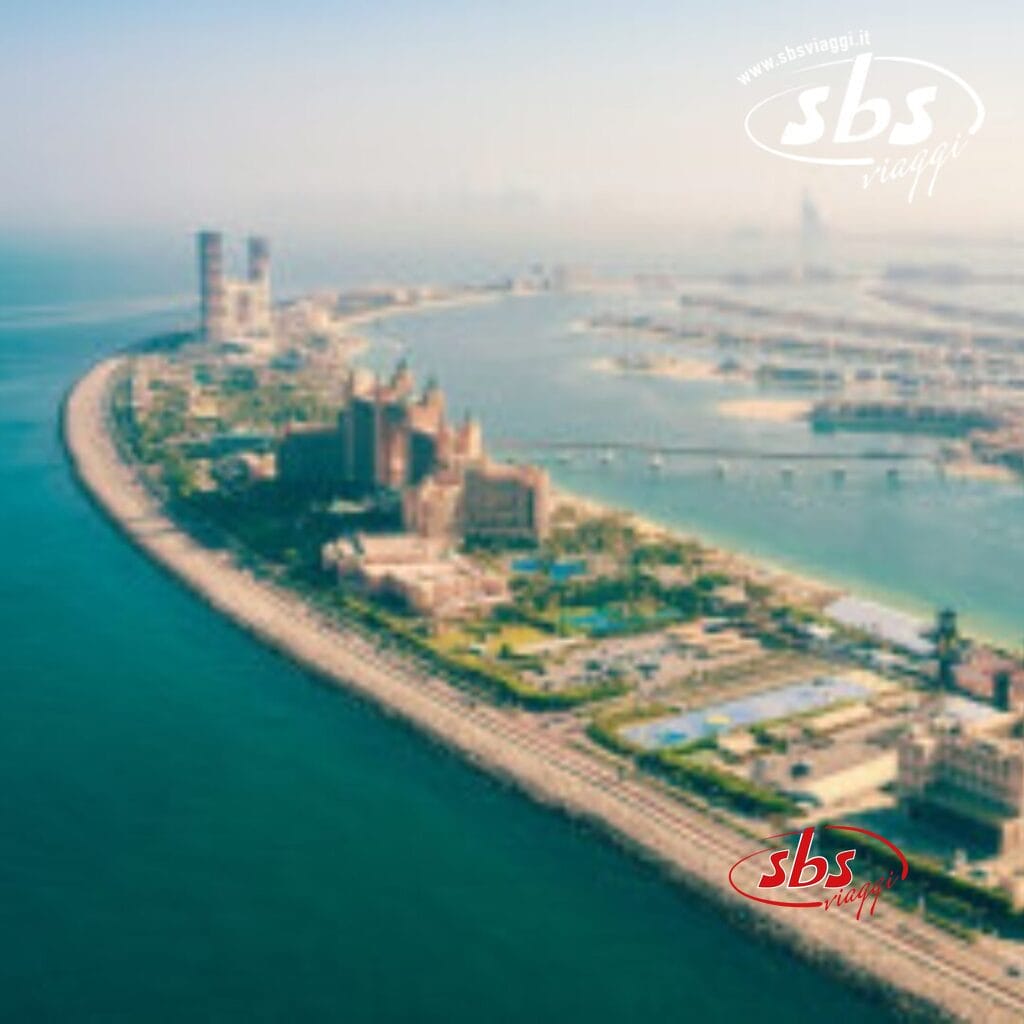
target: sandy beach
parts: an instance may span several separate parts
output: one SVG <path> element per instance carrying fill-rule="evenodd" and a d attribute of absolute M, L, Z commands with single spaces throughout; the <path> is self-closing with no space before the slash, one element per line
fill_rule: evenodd
<path fill-rule="evenodd" d="M 714 363 L 707 361 L 690 358 L 672 357 L 653 357 L 642 363 L 605 357 L 596 359 L 591 364 L 591 368 L 599 372 L 626 375 L 648 376 L 686 382 L 716 380 L 720 375 Z"/>
<path fill-rule="evenodd" d="M 1021 483 L 1021 477 L 1008 467 L 966 459 L 951 461 L 943 463 L 942 467 L 947 476 L 963 479 L 1001 484 Z"/>
<path fill-rule="evenodd" d="M 346 314 L 337 317 L 334 322 L 337 328 L 343 329 L 412 314 L 457 308 L 493 302 L 500 298 L 499 294 L 484 293 L 467 291 L 441 297 L 420 299 L 410 303 L 396 303 L 378 308 L 374 308 Z"/>
<path fill-rule="evenodd" d="M 422 299 L 412 303 L 397 303 L 377 309 L 370 309 L 339 315 L 332 320 L 331 329 L 344 351 L 346 359 L 350 360 L 365 353 L 370 347 L 370 338 L 359 329 L 384 321 L 418 313 L 460 308 L 493 302 L 498 299 L 499 295 L 470 292 L 463 292 L 442 297 Z"/>
<path fill-rule="evenodd" d="M 915 1007 L 938 1005 L 964 1019 L 995 1021 L 1024 1020 L 1024 995 L 1002 972 L 996 947 L 984 936 L 969 946 L 886 903 L 867 924 L 842 913 L 760 907 L 732 893 L 725 880 L 730 866 L 753 849 L 753 842 L 653 782 L 622 774 L 617 760 L 573 746 L 545 727 L 539 716 L 494 707 L 472 699 L 400 656 L 381 649 L 373 636 L 326 621 L 292 592 L 255 577 L 233 564 L 227 555 L 201 546 L 167 517 L 119 454 L 107 426 L 108 394 L 123 360 L 111 359 L 96 366 L 75 387 L 64 404 L 64 442 L 81 483 L 128 539 L 218 611 L 319 677 L 339 685 L 401 717 L 485 769 L 510 781 L 537 799 L 595 823 L 717 903 L 737 921 L 772 935 L 832 972 L 911 998 Z"/>
<path fill-rule="evenodd" d="M 695 531 L 684 531 L 631 512 L 613 509 L 601 503 L 553 486 L 552 495 L 555 510 L 569 507 L 579 516 L 600 516 L 612 513 L 623 516 L 638 532 L 652 538 L 682 539 L 699 543 L 711 568 L 754 583 L 774 587 L 789 603 L 800 606 L 813 606 L 820 610 L 844 593 L 841 588 L 810 576 L 776 564 L 712 545 L 701 539 Z"/>
<path fill-rule="evenodd" d="M 755 422 L 766 422 L 781 423 L 798 421 L 806 418 L 813 407 L 813 402 L 801 399 L 781 399 L 752 398 L 748 399 L 733 399 L 719 403 L 716 410 L 719 414 L 728 418 L 739 419 Z"/>

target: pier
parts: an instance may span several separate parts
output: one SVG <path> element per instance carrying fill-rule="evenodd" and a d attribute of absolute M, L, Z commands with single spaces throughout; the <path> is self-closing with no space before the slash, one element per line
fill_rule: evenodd
<path fill-rule="evenodd" d="M 938 462 L 936 456 L 928 453 L 874 449 L 838 452 L 832 451 L 765 449 L 737 446 L 661 444 L 623 441 L 576 441 L 504 439 L 496 443 L 496 447 L 504 451 L 547 451 L 569 455 L 576 454 L 595 454 L 602 458 L 619 454 L 636 454 L 665 457 L 673 455 L 722 459 L 798 462 L 857 462 L 914 463 L 924 464 Z"/>

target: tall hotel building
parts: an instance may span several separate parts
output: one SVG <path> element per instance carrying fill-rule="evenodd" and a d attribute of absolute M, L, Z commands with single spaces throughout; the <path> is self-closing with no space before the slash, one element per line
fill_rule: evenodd
<path fill-rule="evenodd" d="M 269 334 L 272 329 L 272 313 L 270 289 L 270 265 L 269 244 L 265 238 L 251 237 L 248 241 L 248 265 L 246 279 L 233 279 L 226 274 L 223 236 L 220 232 L 203 231 L 196 235 L 199 265 L 201 330 L 205 341 L 220 342 L 233 338 Z"/>
<path fill-rule="evenodd" d="M 401 496 L 403 525 L 411 532 L 430 537 L 465 536 L 478 540 L 537 540 L 548 530 L 548 480 L 546 472 L 531 466 L 507 466 L 486 458 L 479 422 L 469 416 L 456 427 L 447 420 L 444 395 L 433 380 L 418 398 L 412 375 L 403 361 L 387 382 L 365 372 L 353 372 L 346 389 L 346 401 L 335 426 L 291 429 L 282 440 L 278 453 L 278 471 L 282 483 L 296 490 L 323 496 L 341 494 L 358 499 L 389 491 Z"/>
<path fill-rule="evenodd" d="M 211 341 L 222 341 L 225 335 L 226 317 L 224 287 L 223 237 L 219 232 L 204 231 L 197 234 L 200 286 L 200 306 L 201 328 L 204 339 Z"/>

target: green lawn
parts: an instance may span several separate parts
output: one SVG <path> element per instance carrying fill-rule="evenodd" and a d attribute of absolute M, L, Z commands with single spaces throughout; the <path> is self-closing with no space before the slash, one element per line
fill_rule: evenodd
<path fill-rule="evenodd" d="M 446 652 L 467 651 L 477 644 L 483 644 L 487 656 L 497 658 L 505 647 L 515 655 L 535 644 L 551 640 L 552 636 L 530 625 L 517 623 L 511 624 L 482 623 L 444 627 L 435 638 L 435 643 L 439 649 Z"/>

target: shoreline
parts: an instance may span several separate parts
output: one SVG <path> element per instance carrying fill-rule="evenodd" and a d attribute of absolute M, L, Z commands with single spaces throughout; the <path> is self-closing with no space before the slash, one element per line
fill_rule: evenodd
<path fill-rule="evenodd" d="M 570 490 L 553 480 L 559 501 L 587 509 L 593 514 L 621 513 L 645 531 L 697 541 L 729 569 L 757 581 L 790 587 L 816 605 L 841 596 L 855 596 L 880 604 L 893 612 L 929 621 L 936 609 L 924 598 L 878 586 L 869 580 L 844 578 L 831 569 L 772 554 L 748 549 L 738 540 L 708 538 L 707 530 L 690 523 L 666 523 L 645 514 Z M 803 398 L 756 396 L 724 399 L 717 403 L 716 412 L 724 418 L 755 425 L 796 423 L 807 420 L 814 402 Z M 728 380 L 709 360 L 670 356 L 659 357 L 679 365 L 646 369 L 623 368 L 614 357 L 598 356 L 586 362 L 590 372 L 626 377 L 644 377 L 690 383 Z M 433 299 L 345 315 L 344 326 L 372 325 L 376 321 L 421 313 L 491 303 L 507 298 L 523 298 L 522 294 L 507 295 L 477 292 L 469 290 Z M 942 464 L 949 478 L 998 486 L 1020 485 L 1024 478 L 1005 467 L 965 459 Z M 966 630 L 971 640 L 1008 650 L 1017 642 L 1015 635 L 990 622 L 970 622 Z M 612 328 L 596 327 L 583 319 L 571 322 L 570 333 L 601 333 Z M 360 356 L 373 348 L 373 342 L 365 333 L 351 335 L 360 341 Z"/>
<path fill-rule="evenodd" d="M 565 488 L 553 480 L 552 495 L 556 503 L 575 507 L 595 516 L 611 514 L 621 515 L 641 530 L 655 536 L 666 536 L 698 544 L 713 557 L 719 559 L 723 567 L 733 574 L 746 576 L 756 582 L 796 591 L 806 603 L 823 605 L 843 596 L 853 596 L 885 606 L 888 611 L 920 619 L 923 623 L 934 610 L 922 604 L 916 604 L 905 595 L 892 593 L 862 580 L 855 584 L 828 575 L 826 570 L 787 562 L 775 556 L 739 550 L 729 546 L 729 542 L 710 538 L 691 523 L 668 522 L 641 513 L 607 504 L 603 499 L 591 497 Z M 1002 648 L 1007 643 L 995 634 L 976 629 L 969 634 L 973 639 Z"/>
<path fill-rule="evenodd" d="M 646 377 L 687 383 L 720 380 L 723 376 L 712 361 L 702 359 L 675 357 L 660 357 L 645 363 L 623 362 L 620 358 L 606 357 L 597 357 L 589 363 L 590 367 L 595 372 L 625 376 Z"/>
<path fill-rule="evenodd" d="M 570 507 L 592 516 L 612 515 L 620 516 L 631 524 L 640 532 L 654 538 L 670 538 L 696 543 L 726 571 L 799 594 L 802 601 L 817 605 L 823 605 L 850 592 L 840 585 L 775 561 L 731 549 L 707 538 L 690 525 L 673 525 L 644 514 L 606 504 L 601 499 L 593 498 L 565 488 L 553 481 L 552 496 L 554 507 Z"/>
<path fill-rule="evenodd" d="M 497 294 L 463 291 L 441 297 L 421 299 L 410 303 L 394 303 L 383 307 L 342 314 L 335 321 L 336 326 L 346 330 L 352 326 L 371 325 L 376 322 L 403 316 L 469 307 L 497 301 L 504 296 Z"/>
<path fill-rule="evenodd" d="M 808 418 L 814 404 L 813 400 L 801 399 L 754 397 L 752 398 L 734 398 L 721 401 L 716 407 L 716 411 L 723 417 L 751 423 L 786 423 L 799 422 Z"/>
<path fill-rule="evenodd" d="M 552 482 L 553 496 L 557 501 L 578 507 L 593 515 L 618 514 L 632 521 L 639 529 L 697 543 L 717 558 L 733 572 L 750 576 L 756 582 L 768 582 L 777 586 L 791 586 L 802 592 L 813 603 L 848 596 L 870 601 L 883 606 L 889 611 L 915 618 L 926 624 L 935 613 L 934 607 L 910 595 L 881 587 L 865 579 L 850 580 L 831 575 L 829 568 L 798 563 L 775 554 L 752 551 L 733 547 L 730 539 L 709 537 L 707 531 L 689 522 L 667 521 L 609 503 L 603 498 L 586 495 L 563 487 L 553 475 Z M 1014 638 L 989 624 L 968 622 L 963 630 L 971 640 L 1002 650 L 1013 648 Z"/>
<path fill-rule="evenodd" d="M 944 463 L 943 467 L 946 474 L 951 477 L 970 481 L 1003 485 L 1019 485 L 1023 482 L 1020 476 L 1007 466 L 990 463 L 982 462 L 975 459 L 965 458 Z"/>
<path fill-rule="evenodd" d="M 697 543 L 735 573 L 749 576 L 756 582 L 768 582 L 774 585 L 794 588 L 812 603 L 827 602 L 839 597 L 852 596 L 885 606 L 887 610 L 919 619 L 926 624 L 935 613 L 934 607 L 908 594 L 887 589 L 864 579 L 853 580 L 833 575 L 829 568 L 799 563 L 776 554 L 759 552 L 732 546 L 742 542 L 709 536 L 708 531 L 690 522 L 668 521 L 612 503 L 603 498 L 577 492 L 561 484 L 553 472 L 552 477 L 552 493 L 556 503 L 575 506 L 591 515 L 613 514 L 623 516 L 644 531 Z M 1002 634 L 997 627 L 982 622 L 967 624 L 966 633 L 972 640 L 1001 649 L 1010 649 L 1014 642 L 1013 636 Z"/>
<path fill-rule="evenodd" d="M 751 841 L 649 784 L 618 776 L 617 765 L 551 738 L 541 726 L 513 713 L 467 700 L 459 692 L 379 650 L 364 634 L 330 626 L 297 595 L 238 569 L 225 554 L 203 548 L 166 516 L 119 454 L 107 425 L 109 386 L 124 357 L 99 362 L 70 390 L 61 413 L 64 444 L 82 487 L 122 533 L 167 572 L 247 632 L 322 679 L 341 686 L 397 716 L 491 774 L 499 776 L 537 800 L 589 822 L 720 906 L 737 923 L 785 944 L 819 966 L 906 1009 L 934 1015 L 937 1005 L 958 1016 L 1013 1020 L 1024 1014 L 1024 996 L 959 962 L 973 947 L 954 946 L 956 965 L 931 951 L 942 943 L 941 933 L 927 933 L 924 946 L 901 933 L 910 917 L 887 905 L 869 927 L 835 914 L 780 916 L 733 895 L 724 881 L 729 864 L 748 851 Z M 903 971 L 904 961 L 911 961 L 917 970 Z"/>

